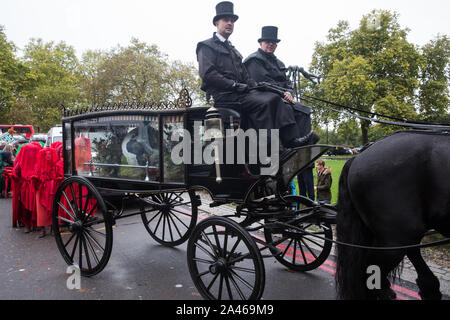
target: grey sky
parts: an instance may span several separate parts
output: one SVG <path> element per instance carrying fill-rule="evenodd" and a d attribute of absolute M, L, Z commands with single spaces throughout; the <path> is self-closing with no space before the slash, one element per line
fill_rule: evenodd
<path fill-rule="evenodd" d="M 75 48 L 78 56 L 89 49 L 109 49 L 118 45 L 127 46 L 133 36 L 147 43 L 155 44 L 173 60 L 179 60 L 197 65 L 195 51 L 197 42 L 210 37 L 215 30 L 211 20 L 215 14 L 215 6 L 220 0 L 199 0 L 193 1 L 167 0 L 0 0 L 0 24 L 4 26 L 7 37 L 20 48 L 24 47 L 31 37 L 41 38 L 45 41 L 64 41 Z M 352 29 L 357 27 L 363 15 L 368 13 L 373 9 L 383 9 L 398 12 L 401 26 L 411 29 L 408 40 L 421 46 L 439 34 L 450 34 L 450 0 L 339 0 L 318 0 L 312 1 L 290 0 L 234 0 L 234 9 L 239 18 L 235 25 L 235 32 L 229 39 L 245 57 L 258 48 L 257 40 L 261 34 L 261 27 L 265 25 L 275 25 L 279 27 L 279 36 L 281 40 L 276 55 L 288 65 L 309 66 L 315 41 L 325 41 L 328 30 L 336 25 L 339 20 L 348 20 Z"/>

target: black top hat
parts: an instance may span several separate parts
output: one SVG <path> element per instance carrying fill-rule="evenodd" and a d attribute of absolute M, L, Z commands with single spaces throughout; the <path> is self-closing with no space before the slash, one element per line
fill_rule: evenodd
<path fill-rule="evenodd" d="M 262 27 L 262 34 L 260 39 L 258 39 L 258 42 L 267 41 L 272 41 L 277 43 L 280 42 L 280 39 L 277 39 L 278 28 L 274 26 L 266 26 Z"/>
<path fill-rule="evenodd" d="M 224 17 L 232 17 L 235 22 L 238 18 L 238 16 L 234 14 L 233 9 L 233 3 L 228 1 L 224 1 L 219 3 L 216 5 L 216 15 L 213 19 L 213 23 L 215 26 L 215 22 L 220 19 Z"/>

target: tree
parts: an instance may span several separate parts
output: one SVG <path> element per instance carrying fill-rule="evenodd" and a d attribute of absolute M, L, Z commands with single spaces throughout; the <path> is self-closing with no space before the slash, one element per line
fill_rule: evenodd
<path fill-rule="evenodd" d="M 319 94 L 327 100 L 354 107 L 367 112 L 375 112 L 389 116 L 414 119 L 418 117 L 415 108 L 416 91 L 419 85 L 418 76 L 423 60 L 417 48 L 406 40 L 408 29 L 402 29 L 398 22 L 398 14 L 387 11 L 375 10 L 362 18 L 358 29 L 351 31 L 347 22 L 340 21 L 337 27 L 330 30 L 327 39 L 329 43 L 316 43 L 312 64 L 312 71 L 317 74 L 326 75 L 322 85 L 315 89 L 314 94 Z M 367 143 L 369 138 L 370 122 L 360 119 L 361 138 L 363 144 Z M 326 113 L 327 122 L 330 117 L 336 121 L 338 125 L 348 117 L 327 111 Z M 368 116 L 363 112 L 359 112 L 360 116 Z M 385 128 L 386 133 L 393 128 Z"/>
<path fill-rule="evenodd" d="M 345 105 L 353 106 L 360 109 L 369 110 L 373 103 L 375 92 L 375 88 L 376 84 L 372 81 L 368 75 L 371 72 L 370 65 L 367 60 L 360 56 L 351 56 L 340 61 L 336 61 L 330 73 L 331 80 L 325 81 L 323 85 L 328 98 L 332 101 Z M 364 120 L 360 122 L 361 132 L 363 143 L 367 143 L 368 137 L 368 131 L 370 123 Z M 341 120 L 349 118 L 336 113 L 335 117 Z M 339 76 L 343 74 L 348 76 Z"/>
<path fill-rule="evenodd" d="M 200 79 L 198 75 L 198 69 L 191 64 L 186 64 L 179 61 L 174 61 L 170 66 L 167 79 L 167 84 L 170 88 L 170 95 L 172 100 L 178 98 L 180 92 L 183 88 L 187 89 L 191 97 L 194 101 L 205 100 L 204 98 L 205 94 L 200 89 Z"/>
<path fill-rule="evenodd" d="M 172 101 L 177 98 L 182 88 L 186 88 L 195 96 L 199 95 L 200 88 L 196 69 L 192 66 L 178 61 L 169 62 L 167 55 L 159 51 L 157 45 L 150 45 L 133 38 L 130 45 L 126 47 L 119 46 L 107 52 L 87 52 L 83 57 L 82 63 L 83 87 L 89 100 L 95 103 L 119 101 Z"/>
<path fill-rule="evenodd" d="M 99 104 L 109 99 L 110 83 L 107 78 L 103 77 L 102 78 L 103 68 L 108 64 L 106 63 L 108 56 L 106 52 L 99 50 L 89 50 L 83 54 L 80 64 L 81 83 L 80 83 L 85 101 L 91 104 Z"/>
<path fill-rule="evenodd" d="M 28 105 L 31 109 L 35 125 L 37 125 L 44 131 L 48 129 L 61 121 L 61 114 L 60 105 L 67 105 L 82 102 L 82 96 L 81 89 L 79 85 L 80 80 L 79 65 L 74 49 L 63 42 L 55 44 L 53 42 L 45 43 L 40 39 L 32 39 L 25 48 L 24 53 L 24 63 L 29 69 L 29 76 L 32 80 L 32 85 L 28 89 L 24 91 L 24 96 Z"/>
<path fill-rule="evenodd" d="M 445 35 L 437 37 L 422 47 L 422 55 L 425 61 L 424 66 L 421 71 L 420 76 L 419 111 L 423 120 L 429 121 L 450 123 L 449 112 L 450 114 L 449 104 L 450 100 L 449 96 L 450 74 L 450 39 Z"/>
<path fill-rule="evenodd" d="M 5 123 L 14 123 L 14 106 L 21 103 L 18 100 L 21 92 L 27 85 L 27 78 L 28 70 L 15 56 L 16 47 L 13 43 L 8 41 L 4 32 L 4 27 L 0 25 L 0 122 Z"/>

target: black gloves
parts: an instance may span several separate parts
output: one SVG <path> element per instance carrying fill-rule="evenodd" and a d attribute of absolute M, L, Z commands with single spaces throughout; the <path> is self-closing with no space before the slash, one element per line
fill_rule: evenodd
<path fill-rule="evenodd" d="M 235 92 L 240 93 L 245 93 L 249 91 L 249 89 L 248 85 L 243 83 L 239 83 L 235 82 L 232 87 Z"/>
<path fill-rule="evenodd" d="M 250 89 L 253 88 L 257 87 L 258 85 L 258 83 L 252 79 L 250 79 L 252 78 L 248 79 L 247 83 Z"/>

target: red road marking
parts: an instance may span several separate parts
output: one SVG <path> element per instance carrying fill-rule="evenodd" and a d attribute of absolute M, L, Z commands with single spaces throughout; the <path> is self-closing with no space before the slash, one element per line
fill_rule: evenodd
<path fill-rule="evenodd" d="M 419 300 L 421 300 L 421 299 L 420 295 L 416 292 L 405 288 L 394 284 L 392 284 L 391 287 L 394 290 L 402 294 L 407 295 L 411 297 L 415 298 Z"/>

